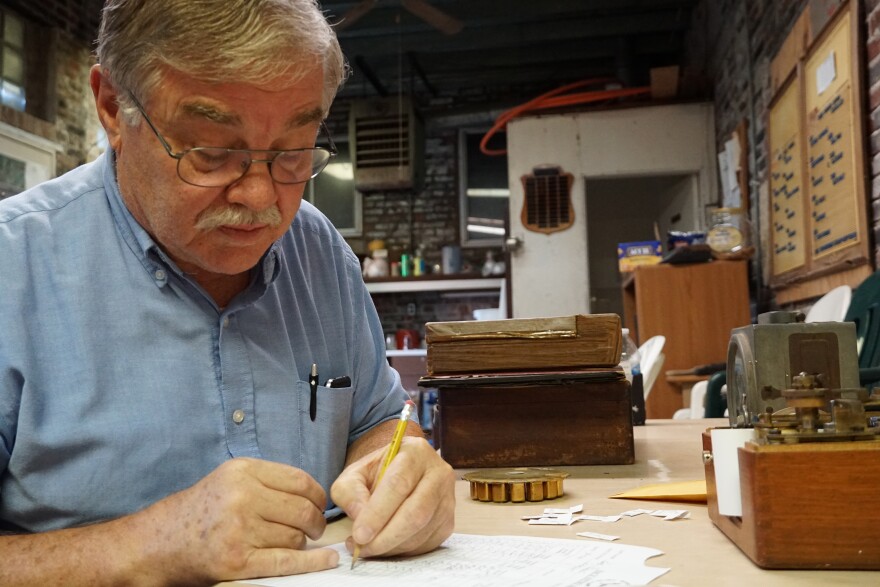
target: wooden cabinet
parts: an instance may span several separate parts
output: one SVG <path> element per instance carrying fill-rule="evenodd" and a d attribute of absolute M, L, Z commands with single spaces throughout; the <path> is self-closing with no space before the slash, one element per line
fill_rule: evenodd
<path fill-rule="evenodd" d="M 624 325 L 630 329 L 639 345 L 654 335 L 662 335 L 667 338 L 663 351 L 666 358 L 660 373 L 647 399 L 646 412 L 648 418 L 670 418 L 678 408 L 683 407 L 681 388 L 668 382 L 665 375 L 666 370 L 686 369 L 705 364 L 726 361 L 728 344 L 732 328 L 751 324 L 746 261 L 711 261 L 704 263 L 685 265 L 673 265 L 663 264 L 639 267 L 625 278 L 623 285 Z"/>

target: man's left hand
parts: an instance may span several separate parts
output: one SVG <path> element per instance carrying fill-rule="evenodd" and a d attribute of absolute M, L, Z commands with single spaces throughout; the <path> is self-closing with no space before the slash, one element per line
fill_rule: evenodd
<path fill-rule="evenodd" d="M 441 544 L 453 531 L 455 498 L 454 493 L 455 476 L 452 469 L 424 439 L 409 436 L 404 438 L 399 452 L 390 464 L 377 487 L 372 486 L 385 452 L 384 448 L 377 449 L 348 466 L 331 487 L 331 499 L 353 519 L 352 535 L 347 542 L 348 550 L 353 550 L 355 542 L 361 546 L 361 556 L 389 556 L 401 554 L 421 554 L 432 550 Z"/>

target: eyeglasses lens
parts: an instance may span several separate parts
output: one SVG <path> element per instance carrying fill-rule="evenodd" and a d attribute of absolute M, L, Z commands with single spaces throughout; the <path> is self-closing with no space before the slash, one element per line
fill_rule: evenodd
<path fill-rule="evenodd" d="M 179 161 L 178 171 L 181 178 L 188 183 L 199 186 L 210 187 L 222 187 L 235 182 L 245 174 L 253 161 L 269 163 L 273 180 L 282 184 L 294 184 L 306 182 L 320 173 L 329 161 L 331 154 L 326 149 L 318 148 L 278 153 L 272 160 L 254 159 L 251 152 L 212 148 L 194 148 L 185 152 Z"/>

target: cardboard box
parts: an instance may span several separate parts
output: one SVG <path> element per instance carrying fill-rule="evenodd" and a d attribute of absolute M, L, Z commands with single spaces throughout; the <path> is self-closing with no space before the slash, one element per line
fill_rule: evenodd
<path fill-rule="evenodd" d="M 675 98 L 678 94 L 680 70 L 679 66 L 676 65 L 672 66 L 668 66 L 651 68 L 649 73 L 650 77 L 651 96 L 655 99 L 664 99 Z"/>
<path fill-rule="evenodd" d="M 636 266 L 643 265 L 651 265 L 659 263 L 662 258 L 662 250 L 660 241 L 653 240 L 649 241 L 642 241 L 619 243 L 617 249 L 619 269 L 622 272 L 631 272 Z"/>
<path fill-rule="evenodd" d="M 438 389 L 439 422 L 434 431 L 435 445 L 439 445 L 441 457 L 456 468 L 523 466 L 595 465 L 628 464 L 635 462 L 631 402 L 628 383 L 620 369 L 596 371 L 516 374 L 491 374 L 476 376 L 443 376 L 422 378 L 420 385 Z"/>

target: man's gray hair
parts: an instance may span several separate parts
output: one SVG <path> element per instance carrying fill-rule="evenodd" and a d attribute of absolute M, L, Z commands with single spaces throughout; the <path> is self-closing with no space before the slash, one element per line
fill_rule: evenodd
<path fill-rule="evenodd" d="M 207 83 L 236 82 L 265 85 L 281 80 L 292 84 L 322 63 L 324 72 L 323 107 L 325 116 L 336 93 L 346 77 L 347 67 L 335 34 L 315 0 L 106 0 L 97 42 L 97 58 L 102 68 L 108 71 L 112 82 L 120 90 L 118 99 L 130 122 L 136 119 L 136 110 L 123 89 L 131 91 L 143 104 L 161 82 L 163 65 Z"/>

